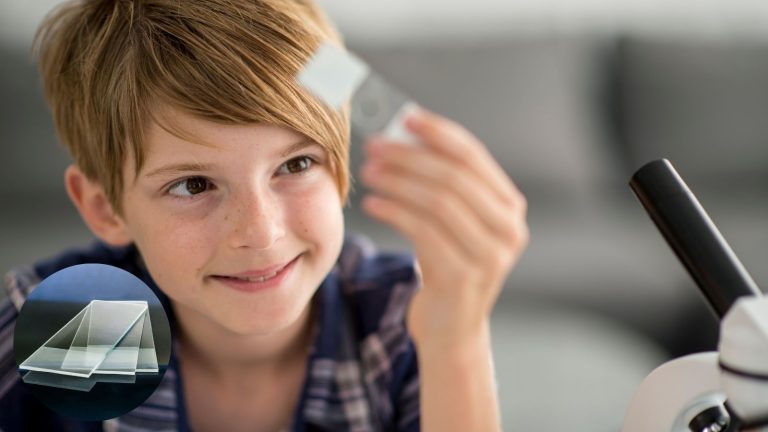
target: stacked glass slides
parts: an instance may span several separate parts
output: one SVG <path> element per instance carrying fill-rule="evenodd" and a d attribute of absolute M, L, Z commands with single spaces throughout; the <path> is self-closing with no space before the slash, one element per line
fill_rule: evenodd
<path fill-rule="evenodd" d="M 122 383 L 135 383 L 136 373 L 158 374 L 158 364 L 147 301 L 111 301 L 93 300 L 22 363 L 18 369 L 29 371 L 22 376 L 25 383 L 89 392 L 97 382 Z"/>

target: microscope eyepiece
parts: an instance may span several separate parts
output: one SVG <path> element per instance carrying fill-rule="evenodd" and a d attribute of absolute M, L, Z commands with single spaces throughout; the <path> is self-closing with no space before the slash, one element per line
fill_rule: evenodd
<path fill-rule="evenodd" d="M 761 292 L 697 199 L 669 161 L 665 159 L 659 159 L 646 164 L 635 173 L 629 183 L 631 188 L 667 242 L 699 287 L 718 317 L 722 319 L 739 297 L 748 296 L 762 296 Z"/>

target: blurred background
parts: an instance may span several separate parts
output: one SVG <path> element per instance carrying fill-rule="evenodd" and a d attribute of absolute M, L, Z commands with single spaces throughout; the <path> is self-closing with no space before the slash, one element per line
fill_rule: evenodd
<path fill-rule="evenodd" d="M 671 357 L 717 348 L 717 323 L 694 285 L 626 186 L 629 178 L 644 163 L 664 156 L 672 161 L 760 286 L 768 284 L 768 65 L 768 2 L 757 0 L 568 0 L 380 1 L 324 0 L 320 2 L 345 36 L 347 44 L 382 75 L 426 107 L 459 121 L 481 138 L 528 198 L 531 245 L 511 275 L 494 314 L 494 347 L 505 430 L 617 431 L 634 390 L 651 370 Z M 61 181 L 68 157 L 56 141 L 29 49 L 36 24 L 57 0 L 0 2 L 0 271 L 21 265 L 92 238 L 67 198 Z M 409 246 L 396 233 L 360 215 L 358 190 L 347 212 L 348 231 L 367 234 L 384 248 L 403 249 Z M 353 167 L 360 163 L 360 148 L 353 142 Z"/>

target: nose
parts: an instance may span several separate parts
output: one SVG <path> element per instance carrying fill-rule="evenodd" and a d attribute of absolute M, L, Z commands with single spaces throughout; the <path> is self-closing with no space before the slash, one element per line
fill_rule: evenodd
<path fill-rule="evenodd" d="M 241 193 L 234 195 L 227 214 L 224 218 L 227 226 L 230 246 L 234 248 L 248 248 L 258 250 L 269 249 L 281 238 L 285 235 L 284 212 L 278 196 L 267 188 L 251 187 Z"/>

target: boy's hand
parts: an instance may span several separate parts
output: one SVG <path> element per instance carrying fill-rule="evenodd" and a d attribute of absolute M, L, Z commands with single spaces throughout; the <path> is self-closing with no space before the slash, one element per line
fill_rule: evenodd
<path fill-rule="evenodd" d="M 376 193 L 365 196 L 362 205 L 367 214 L 390 225 L 405 236 L 413 244 L 424 287 L 414 296 L 408 312 L 407 327 L 419 350 L 451 350 L 472 344 L 485 335 L 491 311 L 508 274 L 527 245 L 529 235 L 526 220 L 526 200 L 480 141 L 460 125 L 432 113 L 420 110 L 406 120 L 407 129 L 421 141 L 422 146 L 403 145 L 376 136 L 366 143 L 367 163 L 361 168 L 361 179 Z"/>

